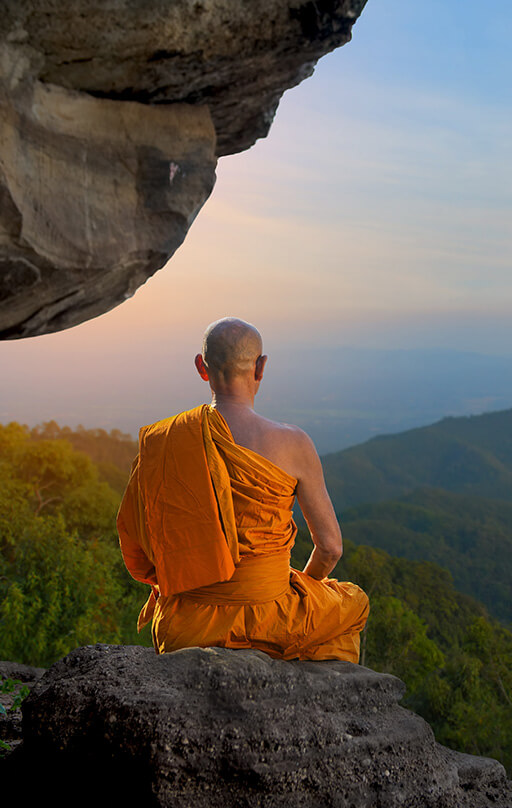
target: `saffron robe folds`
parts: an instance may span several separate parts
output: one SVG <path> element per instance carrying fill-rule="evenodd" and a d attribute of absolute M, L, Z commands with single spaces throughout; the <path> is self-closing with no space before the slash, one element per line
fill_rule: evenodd
<path fill-rule="evenodd" d="M 158 653 L 194 646 L 217 646 L 233 648 L 257 648 L 274 657 L 286 659 L 339 659 L 357 662 L 359 657 L 359 634 L 366 622 L 369 608 L 367 595 L 355 584 L 327 578 L 320 581 L 290 567 L 290 553 L 297 532 L 292 516 L 297 480 L 268 459 L 235 443 L 225 419 L 215 409 L 206 405 L 140 430 L 140 448 L 118 516 L 118 528 L 124 560 L 131 576 L 152 586 L 151 596 L 139 615 L 139 629 L 152 619 L 153 642 Z"/>

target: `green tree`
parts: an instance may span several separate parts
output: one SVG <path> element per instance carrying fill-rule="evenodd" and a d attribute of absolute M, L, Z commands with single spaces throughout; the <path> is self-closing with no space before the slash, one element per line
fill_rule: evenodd
<path fill-rule="evenodd" d="M 115 521 L 120 495 L 98 479 L 97 469 L 89 458 L 61 438 L 34 440 L 26 427 L 13 423 L 0 428 L 0 657 L 29 664 L 47 666 L 76 646 L 100 641 L 151 644 L 148 632 L 138 637 L 136 633 L 136 617 L 148 589 L 132 580 L 124 567 L 118 545 Z"/>
<path fill-rule="evenodd" d="M 100 481 L 97 467 L 85 453 L 75 450 L 68 441 L 60 438 L 33 440 L 27 429 L 17 424 L 10 424 L 6 427 L 0 427 L 0 473 L 23 486 L 24 496 L 36 516 L 62 514 L 68 529 L 77 530 L 82 538 L 106 534 L 117 541 L 115 518 L 121 496 L 105 482 Z"/>
<path fill-rule="evenodd" d="M 433 640 L 428 638 L 426 626 L 420 618 L 399 599 L 391 596 L 376 596 L 372 601 L 370 616 L 361 638 L 361 664 L 382 672 L 392 673 L 407 682 L 409 695 L 414 695 L 422 686 L 426 676 L 444 665 L 444 656 Z"/>
<path fill-rule="evenodd" d="M 143 597 L 143 587 L 133 586 L 123 566 L 118 548 L 108 539 L 98 538 L 86 542 L 67 530 L 62 516 L 36 516 L 25 509 L 16 516 L 16 536 L 11 530 L 0 532 L 0 545 L 4 550 L 0 563 L 0 658 L 36 665 L 47 666 L 77 646 L 101 642 L 137 642 L 135 631 L 136 615 Z"/>

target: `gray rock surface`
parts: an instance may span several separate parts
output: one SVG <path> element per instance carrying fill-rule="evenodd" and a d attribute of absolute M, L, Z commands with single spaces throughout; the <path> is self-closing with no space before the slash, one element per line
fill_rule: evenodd
<path fill-rule="evenodd" d="M 20 772 L 31 771 L 38 800 L 46 796 L 65 802 L 72 787 L 94 803 L 195 808 L 289 808 L 399 808 L 511 808 L 512 791 L 501 765 L 495 761 L 456 753 L 437 744 L 427 723 L 398 704 L 405 687 L 397 678 L 344 662 L 288 662 L 273 660 L 262 652 L 191 648 L 158 657 L 150 648 L 116 646 L 92 646 L 76 650 L 54 665 L 39 681 L 23 705 L 24 742 L 2 765 L 2 783 L 18 779 Z M 22 793 L 29 804 L 30 782 Z"/>
<path fill-rule="evenodd" d="M 319 57 L 350 40 L 351 29 L 367 0 L 71 0 L 5 0 L 0 21 L 0 339 L 37 335 L 70 327 L 119 305 L 172 256 L 213 188 L 216 157 L 245 150 L 267 134 L 283 91 L 310 76 Z"/>
<path fill-rule="evenodd" d="M 0 714 L 0 739 L 12 749 L 16 748 L 22 739 L 22 720 L 21 709 L 14 704 L 16 696 L 23 685 L 30 689 L 45 674 L 45 669 L 7 661 L 0 661 L 0 685 L 6 682 L 18 683 L 12 691 L 0 692 L 0 701 L 6 712 Z"/>

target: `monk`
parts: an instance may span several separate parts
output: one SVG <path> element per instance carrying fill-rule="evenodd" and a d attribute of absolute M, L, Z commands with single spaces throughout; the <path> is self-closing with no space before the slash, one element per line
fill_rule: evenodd
<path fill-rule="evenodd" d="M 230 316 L 212 323 L 205 332 L 202 352 L 195 357 L 197 372 L 211 387 L 212 402 L 140 429 L 139 449 L 117 519 L 122 555 L 132 577 L 151 586 L 151 594 L 139 617 L 139 630 L 151 620 L 153 641 L 157 654 L 192 646 L 260 649 L 275 658 L 309 660 L 338 659 L 357 662 L 359 658 L 359 636 L 369 613 L 368 597 L 357 585 L 328 577 L 342 554 L 342 536 L 324 481 L 320 459 L 309 436 L 298 427 L 272 421 L 254 412 L 254 400 L 262 380 L 267 357 L 263 353 L 261 337 L 255 326 Z M 311 534 L 314 548 L 303 572 L 290 568 L 290 554 L 297 530 L 291 514 L 296 496 Z"/>

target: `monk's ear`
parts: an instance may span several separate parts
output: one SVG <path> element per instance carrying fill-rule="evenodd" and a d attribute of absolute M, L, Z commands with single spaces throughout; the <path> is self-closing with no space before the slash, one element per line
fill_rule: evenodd
<path fill-rule="evenodd" d="M 194 362 L 197 370 L 200 376 L 203 380 L 208 381 L 209 379 L 208 371 L 205 364 L 203 359 L 202 354 L 196 354 Z"/>
<path fill-rule="evenodd" d="M 255 374 L 255 380 L 259 382 L 262 380 L 264 369 L 268 358 L 266 355 L 260 356 L 256 359 Z"/>

